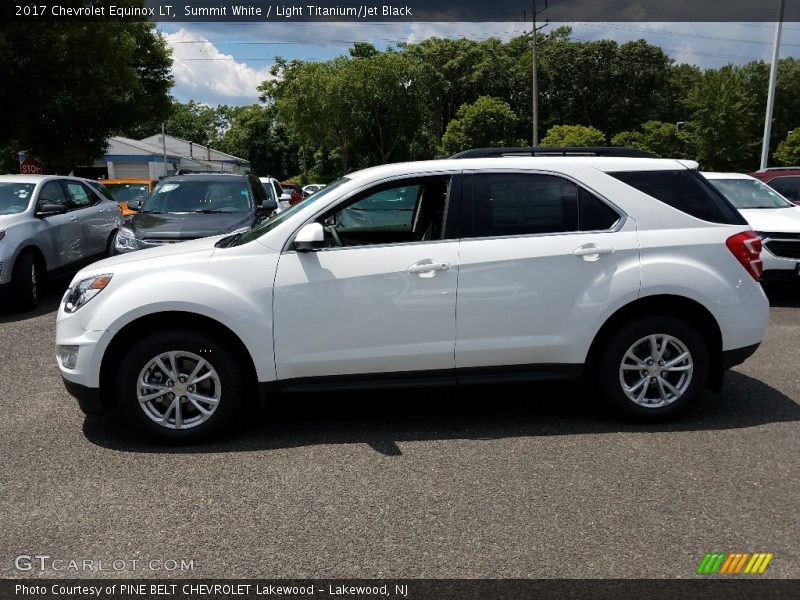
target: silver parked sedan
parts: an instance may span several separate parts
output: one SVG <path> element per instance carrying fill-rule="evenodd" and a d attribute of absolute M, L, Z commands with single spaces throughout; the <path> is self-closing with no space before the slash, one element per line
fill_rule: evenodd
<path fill-rule="evenodd" d="M 36 175 L 0 175 L 0 290 L 1 294 L 17 308 L 30 309 L 38 304 L 38 285 L 46 278 L 68 273 L 108 255 L 116 234 L 122 223 L 122 214 L 116 203 L 103 197 L 84 181 L 75 177 Z"/>

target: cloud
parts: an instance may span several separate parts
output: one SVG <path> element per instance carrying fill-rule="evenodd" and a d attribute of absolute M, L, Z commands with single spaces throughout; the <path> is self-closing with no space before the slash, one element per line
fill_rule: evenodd
<path fill-rule="evenodd" d="M 268 65 L 258 69 L 254 68 L 243 62 L 238 62 L 233 56 L 220 52 L 218 48 L 200 33 L 182 28 L 175 33 L 165 33 L 165 38 L 173 52 L 173 74 L 176 84 L 173 92 L 180 100 L 196 99 L 211 104 L 225 103 L 230 104 L 243 104 L 257 102 L 258 98 L 257 86 L 266 79 L 271 78 Z"/>

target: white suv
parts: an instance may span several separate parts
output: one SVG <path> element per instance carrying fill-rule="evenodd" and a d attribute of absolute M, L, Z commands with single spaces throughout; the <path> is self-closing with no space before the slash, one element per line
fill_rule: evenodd
<path fill-rule="evenodd" d="M 604 399 L 627 416 L 649 421 L 669 417 L 697 398 L 705 387 L 720 390 L 723 371 L 752 355 L 767 328 L 768 302 L 758 282 L 760 241 L 737 211 L 697 171 L 695 162 L 625 157 L 505 157 L 456 159 L 387 165 L 356 172 L 243 234 L 192 241 L 105 260 L 79 272 L 64 297 L 57 319 L 57 358 L 66 386 L 86 413 L 96 413 L 115 403 L 136 429 L 171 441 L 204 439 L 258 406 L 257 398 L 289 390 L 557 379 L 591 377 Z"/>

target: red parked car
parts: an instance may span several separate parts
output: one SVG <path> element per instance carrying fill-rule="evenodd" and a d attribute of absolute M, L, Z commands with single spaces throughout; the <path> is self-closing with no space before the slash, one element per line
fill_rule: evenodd
<path fill-rule="evenodd" d="M 302 190 L 299 186 L 294 183 L 287 181 L 281 181 L 280 185 L 284 192 L 291 194 L 290 205 L 295 205 L 303 199 L 303 195 Z"/>
<path fill-rule="evenodd" d="M 800 167 L 783 167 L 779 168 L 770 168 L 752 173 L 750 175 L 762 181 L 794 203 L 800 205 Z"/>

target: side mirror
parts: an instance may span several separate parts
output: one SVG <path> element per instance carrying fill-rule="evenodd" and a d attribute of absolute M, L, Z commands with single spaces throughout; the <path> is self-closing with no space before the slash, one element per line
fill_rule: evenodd
<path fill-rule="evenodd" d="M 261 207 L 262 210 L 271 212 L 278 209 L 278 205 L 276 201 L 270 198 L 268 198 L 262 202 Z"/>
<path fill-rule="evenodd" d="M 280 199 L 281 202 L 290 202 L 292 197 L 288 192 L 285 192 L 281 194 Z"/>
<path fill-rule="evenodd" d="M 142 202 L 140 199 L 136 199 L 127 202 L 127 208 L 130 210 L 138 212 L 141 208 Z"/>
<path fill-rule="evenodd" d="M 65 205 L 45 202 L 41 202 L 38 206 L 35 213 L 35 217 L 40 218 L 45 218 L 51 216 L 64 214 L 68 211 Z"/>
<path fill-rule="evenodd" d="M 324 243 L 324 231 L 321 223 L 313 222 L 305 225 L 300 229 L 295 238 L 293 243 L 294 247 L 297 252 L 311 252 L 323 247 Z"/>

